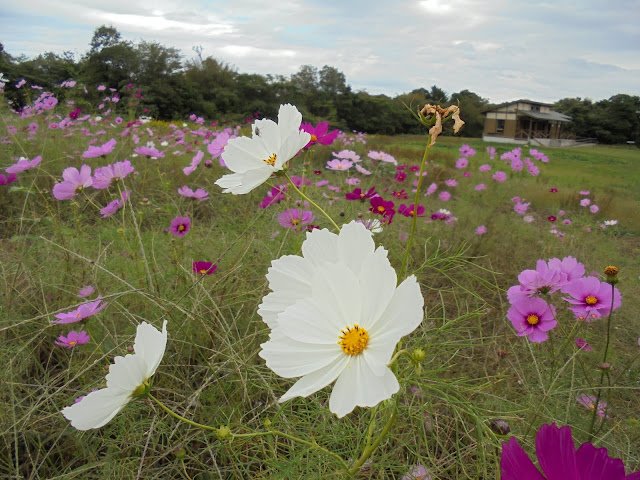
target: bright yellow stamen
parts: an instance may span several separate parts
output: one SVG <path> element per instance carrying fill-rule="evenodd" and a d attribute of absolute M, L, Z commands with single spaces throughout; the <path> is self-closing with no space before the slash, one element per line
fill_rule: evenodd
<path fill-rule="evenodd" d="M 378 206 L 377 208 L 380 213 L 385 212 L 385 207 L 381 206 Z"/>
<path fill-rule="evenodd" d="M 207 270 L 205 269 L 201 269 L 200 268 L 199 273 L 204 274 L 208 273 L 207 272 Z"/>
<path fill-rule="evenodd" d="M 595 305 L 598 301 L 596 297 L 592 295 L 590 295 L 586 297 L 585 302 L 588 305 Z"/>
<path fill-rule="evenodd" d="M 343 169 L 343 166 L 342 165 L 338 165 L 337 168 L 338 169 Z"/>
<path fill-rule="evenodd" d="M 539 317 L 536 315 L 532 314 L 527 317 L 527 323 L 533 326 L 539 323 Z"/>
<path fill-rule="evenodd" d="M 78 343 L 76 342 L 78 341 L 72 340 L 74 341 L 69 341 L 68 344 L 72 346 Z"/>
<path fill-rule="evenodd" d="M 277 158 L 277 154 L 275 153 L 272 154 L 272 155 L 267 158 L 269 159 L 263 159 L 263 162 L 271 166 L 274 166 Z"/>
<path fill-rule="evenodd" d="M 355 324 L 351 327 L 348 327 L 341 331 L 338 344 L 339 344 L 345 354 L 353 356 L 360 354 L 366 349 L 369 341 L 369 334 L 365 329 Z"/>
<path fill-rule="evenodd" d="M 185 226 L 182 224 L 178 226 L 178 231 L 183 231 L 185 230 Z"/>
<path fill-rule="evenodd" d="M 311 135 L 311 142 L 316 142 L 318 139 L 316 135 L 312 134 Z"/>
<path fill-rule="evenodd" d="M 292 218 L 294 219 L 291 219 L 291 224 L 294 225 L 298 225 L 300 222 L 300 220 L 296 218 Z"/>

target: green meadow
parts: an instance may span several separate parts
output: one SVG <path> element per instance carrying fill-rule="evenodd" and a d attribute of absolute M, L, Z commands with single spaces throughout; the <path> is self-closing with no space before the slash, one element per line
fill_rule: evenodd
<path fill-rule="evenodd" d="M 640 149 L 623 147 L 539 148 L 549 157 L 537 176 L 511 170 L 500 157 L 514 146 L 496 143 L 496 159 L 489 160 L 485 143 L 473 138 L 441 137 L 429 153 L 421 192 L 436 182 L 439 190 L 418 200 L 425 208 L 408 251 L 407 274 L 416 274 L 426 304 L 421 326 L 401 341 L 400 349 L 425 352 L 422 362 L 401 355 L 395 367 L 401 391 L 372 409 L 359 407 L 340 420 L 327 408 L 331 386 L 307 397 L 277 402 L 294 380 L 278 377 L 258 355 L 270 332 L 256 311 L 269 289 L 265 276 L 272 261 L 284 255 L 300 255 L 305 232 L 282 227 L 277 217 L 288 208 L 312 210 L 316 227 L 332 229 L 320 212 L 299 203 L 292 189 L 281 203 L 259 208 L 270 187 L 285 182 L 275 177 L 245 196 L 225 194 L 213 183 L 226 173 L 215 158 L 210 169 L 201 164 L 189 177 L 181 172 L 199 149 L 210 159 L 196 124 L 174 128 L 158 121 L 139 126 L 128 135 L 107 118 L 89 130 L 105 130 L 96 145 L 115 137 L 118 146 L 104 158 L 82 159 L 89 139 L 76 131 L 48 130 L 41 117 L 37 135 L 28 135 L 29 119 L 19 120 L 5 112 L 0 130 L 17 129 L 0 148 L 2 170 L 22 157 L 43 157 L 38 167 L 19 174 L 17 182 L 0 186 L 0 363 L 3 367 L 0 409 L 0 479 L 320 479 L 345 478 L 339 461 L 328 450 L 352 465 L 372 438 L 378 438 L 393 411 L 397 411 L 396 421 L 352 479 L 402 479 L 414 465 L 424 465 L 434 479 L 499 479 L 501 445 L 514 435 L 533 459 L 536 429 L 545 422 L 571 426 L 574 440 L 607 448 L 610 456 L 623 459 L 628 473 L 640 470 L 640 301 Z M 311 179 L 304 192 L 338 224 L 374 217 L 367 202 L 345 200 L 347 175 L 360 179 L 362 189 L 373 187 L 397 205 L 413 203 L 411 170 L 406 181 L 396 180 L 396 165 L 367 159 L 367 151 L 383 151 L 408 168 L 421 164 L 427 140 L 425 136 L 368 136 L 365 144 L 318 146 L 292 159 L 289 174 Z M 536 261 L 573 256 L 597 277 L 608 264 L 618 266 L 622 306 L 613 312 L 609 330 L 606 317 L 586 323 L 575 320 L 559 293 L 554 294 L 558 323 L 547 342 L 535 343 L 517 335 L 506 315 L 509 309 L 506 293 L 524 269 L 536 269 Z M 136 326 L 145 320 L 158 328 L 168 322 L 168 347 L 152 382 L 151 393 L 178 416 L 214 428 L 207 431 L 173 417 L 148 398 L 133 401 L 100 429 L 77 431 L 59 412 L 78 397 L 105 386 L 104 377 L 115 356 L 131 353 Z M 86 188 L 71 200 L 55 200 L 51 191 L 66 167 L 87 164 L 93 169 L 128 158 L 136 171 L 107 191 Z M 388 250 L 391 264 L 399 273 L 411 234 L 411 219 L 398 214 L 373 240 Z M 85 303 L 76 293 L 89 284 L 108 306 L 81 323 L 54 325 L 55 316 Z M 334 151 L 353 149 L 372 175 L 327 170 L 325 166 Z M 575 399 L 581 394 L 599 395 L 608 405 L 607 418 L 596 417 Z M 59 336 L 82 328 L 92 341 L 68 349 L 53 343 Z M 98 211 L 127 188 L 133 192 L 123 208 L 104 220 Z M 133 149 L 150 141 L 166 152 L 163 158 L 132 157 Z M 192 228 L 181 238 L 167 231 L 175 216 L 189 216 Z M 183 185 L 208 191 L 209 200 L 199 201 L 176 194 Z M 218 265 L 212 276 L 192 272 L 192 262 L 204 260 Z M 477 150 L 466 169 L 455 168 L 464 144 Z M 513 209 L 515 196 L 528 203 L 529 224 Z M 267 431 L 264 436 L 226 437 L 215 430 L 223 425 L 236 435 Z M 608 330 L 610 370 L 600 369 Z M 446 208 L 455 221 L 431 220 L 437 210 Z M 600 208 L 596 214 L 579 204 L 585 196 Z M 507 182 L 497 182 L 490 176 L 499 169 L 507 173 Z M 578 337 L 588 342 L 593 351 L 579 350 L 574 341 Z M 393 198 L 391 192 L 405 189 L 409 199 Z M 184 130 L 184 144 L 175 143 L 175 130 Z M 341 191 L 315 186 L 322 179 Z M 437 197 L 445 189 L 452 197 L 446 202 Z M 480 164 L 491 164 L 491 172 L 478 172 Z M 455 188 L 443 186 L 448 178 L 457 180 Z M 618 223 L 601 228 L 608 219 Z"/>

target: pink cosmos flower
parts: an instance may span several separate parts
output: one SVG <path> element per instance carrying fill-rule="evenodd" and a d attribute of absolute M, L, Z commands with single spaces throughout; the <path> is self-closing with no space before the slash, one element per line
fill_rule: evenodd
<path fill-rule="evenodd" d="M 524 202 L 517 202 L 514 206 L 514 211 L 520 215 L 524 215 L 530 205 L 530 202 L 522 203 Z"/>
<path fill-rule="evenodd" d="M 444 202 L 448 201 L 451 197 L 451 195 L 450 193 L 446 191 L 442 191 L 438 196 L 440 200 Z"/>
<path fill-rule="evenodd" d="M 66 337 L 62 335 L 54 342 L 56 345 L 63 346 L 70 349 L 78 345 L 87 344 L 90 340 L 90 336 L 84 331 L 76 332 L 78 331 L 70 331 Z"/>
<path fill-rule="evenodd" d="M 583 443 L 576 452 L 570 426 L 559 428 L 554 424 L 550 425 L 546 424 L 539 428 L 536 438 L 536 452 L 539 465 L 544 475 L 540 473 L 525 451 L 520 446 L 514 436 L 507 443 L 503 443 L 500 466 L 502 480 L 558 480 L 563 479 L 570 480 L 640 480 L 640 472 L 632 473 L 625 477 L 625 469 L 622 460 L 610 458 L 606 448 L 596 448 L 589 442 Z"/>
<path fill-rule="evenodd" d="M 123 161 L 115 162 L 114 164 L 103 167 L 97 168 L 94 173 L 92 187 L 96 189 L 105 189 L 112 185 L 111 184 L 127 177 L 127 176 L 136 170 L 128 159 Z"/>
<path fill-rule="evenodd" d="M 538 260 L 536 264 L 536 270 L 527 269 L 521 272 L 517 278 L 521 285 L 512 286 L 506 293 L 511 304 L 522 298 L 527 298 L 539 294 L 551 294 L 561 289 L 566 283 L 566 274 L 558 268 L 550 268 L 545 260 Z"/>
<path fill-rule="evenodd" d="M 491 166 L 488 164 L 484 164 L 479 167 L 479 171 L 483 172 L 487 172 L 491 170 Z"/>
<path fill-rule="evenodd" d="M 346 160 L 333 159 L 329 161 L 328 160 L 326 167 L 327 168 L 331 170 L 336 170 L 345 171 L 349 169 L 353 166 L 353 162 Z"/>
<path fill-rule="evenodd" d="M 517 332 L 517 336 L 528 336 L 529 340 L 537 343 L 542 342 L 548 339 L 548 331 L 554 328 L 557 324 L 555 318 L 555 309 L 552 305 L 548 305 L 542 298 L 536 298 L 520 297 L 517 301 L 513 302 L 507 314 L 508 318 Z"/>
<path fill-rule="evenodd" d="M 358 164 L 356 164 L 355 167 L 358 172 L 364 175 L 370 175 L 372 172 L 362 167 Z"/>
<path fill-rule="evenodd" d="M 428 196 L 434 193 L 438 188 L 438 187 L 437 183 L 433 182 L 435 183 L 430 184 L 426 191 L 425 196 Z"/>
<path fill-rule="evenodd" d="M 169 229 L 172 234 L 179 237 L 183 237 L 187 234 L 190 229 L 191 221 L 189 217 L 183 217 L 179 216 L 174 218 L 171 223 Z"/>
<path fill-rule="evenodd" d="M 264 209 L 285 199 L 286 197 L 287 185 L 278 185 L 271 188 L 267 195 L 263 198 L 259 207 Z"/>
<path fill-rule="evenodd" d="M 336 157 L 340 159 L 345 159 L 350 160 L 355 163 L 357 163 L 361 161 L 361 160 L 360 156 L 356 154 L 357 153 L 351 150 L 343 150 L 339 152 L 338 153 L 334 152 L 331 153 Z"/>
<path fill-rule="evenodd" d="M 361 182 L 361 180 L 360 179 L 356 177 L 351 177 L 353 178 L 347 178 L 345 181 L 346 184 L 352 186 L 356 186 L 360 184 Z"/>
<path fill-rule="evenodd" d="M 584 340 L 580 338 L 576 338 L 575 341 L 576 346 L 581 350 L 586 351 L 593 351 L 593 348 Z"/>
<path fill-rule="evenodd" d="M 420 464 L 412 466 L 408 473 L 403 476 L 400 480 L 431 480 L 432 476 L 431 475 L 424 465 Z"/>
<path fill-rule="evenodd" d="M 580 201 L 580 206 L 585 207 L 590 205 L 591 201 L 589 198 L 585 198 Z"/>
<path fill-rule="evenodd" d="M 26 158 L 22 157 L 14 164 L 6 168 L 5 171 L 9 174 L 15 174 L 23 172 L 31 169 L 36 167 L 41 161 L 41 156 L 37 156 L 31 161 Z"/>
<path fill-rule="evenodd" d="M 486 148 L 487 154 L 488 154 L 490 159 L 492 160 L 495 158 L 496 150 L 494 147 L 488 147 Z"/>
<path fill-rule="evenodd" d="M 534 217 L 530 215 L 527 215 L 523 217 L 523 220 L 527 223 L 532 223 L 534 221 Z"/>
<path fill-rule="evenodd" d="M 147 146 L 142 146 L 134 149 L 134 152 L 138 153 L 139 155 L 143 155 L 148 157 L 151 158 L 151 157 L 156 158 L 160 158 L 164 157 L 164 152 Z"/>
<path fill-rule="evenodd" d="M 205 261 L 196 261 L 192 263 L 192 268 L 193 272 L 202 275 L 210 275 L 217 271 L 217 266 L 211 262 Z"/>
<path fill-rule="evenodd" d="M 470 157 L 475 156 L 476 152 L 473 148 L 468 145 L 462 145 L 459 150 L 461 155 L 464 157 Z"/>
<path fill-rule="evenodd" d="M 475 186 L 475 190 L 478 191 L 482 191 L 487 189 L 485 188 L 487 188 L 485 184 L 479 184 Z"/>
<path fill-rule="evenodd" d="M 75 167 L 69 167 L 64 170 L 62 176 L 64 181 L 53 186 L 53 195 L 58 200 L 64 200 L 74 198 L 81 189 L 91 186 L 93 181 L 91 174 L 91 167 L 83 164 L 79 172 Z"/>
<path fill-rule="evenodd" d="M 607 403 L 603 402 L 598 402 L 596 397 L 592 395 L 582 393 L 576 397 L 577 403 L 589 410 L 596 410 L 596 403 L 597 405 L 597 415 L 603 418 L 608 418 L 607 411 Z"/>
<path fill-rule="evenodd" d="M 310 134 L 311 138 L 310 142 L 303 148 L 307 148 L 314 144 L 318 143 L 324 145 L 331 145 L 335 140 L 338 135 L 339 131 L 336 129 L 328 133 L 329 125 L 329 121 L 321 122 L 319 121 L 315 128 L 311 123 L 302 123 L 300 129 Z"/>
<path fill-rule="evenodd" d="M 77 295 L 81 298 L 85 298 L 91 295 L 94 291 L 94 287 L 90 285 L 87 285 L 78 291 Z"/>
<path fill-rule="evenodd" d="M 503 171 L 498 171 L 491 177 L 495 180 L 499 182 L 504 182 L 507 178 L 506 173 L 502 172 Z"/>
<path fill-rule="evenodd" d="M 590 206 L 590 212 L 594 214 L 599 212 L 599 207 L 596 205 L 594 204 Z"/>
<path fill-rule="evenodd" d="M 200 151 L 198 151 L 194 157 L 193 157 L 190 165 L 186 167 L 183 168 L 183 173 L 188 176 L 189 175 L 194 171 L 201 162 L 204 156 L 204 152 Z"/>
<path fill-rule="evenodd" d="M 104 219 L 114 214 L 119 210 L 124 207 L 124 205 L 128 199 L 130 195 L 131 191 L 129 190 L 124 190 L 121 194 L 121 198 L 112 201 L 106 206 L 100 210 L 101 217 Z"/>
<path fill-rule="evenodd" d="M 563 275 L 564 279 L 561 283 L 561 291 L 566 294 L 565 287 L 575 280 L 581 278 L 585 273 L 585 266 L 575 258 L 571 256 L 567 256 L 561 260 L 557 258 L 553 258 L 548 261 L 548 265 L 549 269 L 558 271 Z"/>
<path fill-rule="evenodd" d="M 373 160 L 379 160 L 387 163 L 391 163 L 397 166 L 397 162 L 395 158 L 389 154 L 386 153 L 381 151 L 369 151 L 367 155 L 367 157 Z"/>
<path fill-rule="evenodd" d="M 406 180 L 407 176 L 406 172 L 402 171 L 398 171 L 395 175 L 395 180 L 399 182 L 402 182 Z"/>
<path fill-rule="evenodd" d="M 480 226 L 479 225 L 475 231 L 476 236 L 477 235 L 481 235 L 486 234 L 487 230 L 487 228 L 483 225 Z"/>
<path fill-rule="evenodd" d="M 468 163 L 468 159 L 464 157 L 460 158 L 456 161 L 456 168 L 461 169 L 463 169 L 467 167 L 469 162 Z"/>
<path fill-rule="evenodd" d="M 101 304 L 102 300 L 100 296 L 95 301 L 89 302 L 81 305 L 75 310 L 68 312 L 55 314 L 55 317 L 59 319 L 58 321 L 53 321 L 50 323 L 59 324 L 66 324 L 79 322 L 96 314 L 106 307 L 107 303 Z"/>
<path fill-rule="evenodd" d="M 458 184 L 456 180 L 454 179 L 449 179 L 444 182 L 446 186 L 451 187 L 456 187 Z"/>
<path fill-rule="evenodd" d="M 87 150 L 82 154 L 83 158 L 94 158 L 102 156 L 102 157 L 106 157 L 109 153 L 113 151 L 117 143 L 116 139 L 111 139 L 104 144 L 100 146 L 89 146 Z"/>
<path fill-rule="evenodd" d="M 207 147 L 209 154 L 216 158 L 220 158 L 220 162 L 221 166 L 226 167 L 221 157 L 222 153 L 224 153 L 224 150 L 229 141 L 229 140 L 237 138 L 237 136 L 225 130 L 225 131 L 220 132 L 217 136 Z"/>
<path fill-rule="evenodd" d="M 178 189 L 178 194 L 185 197 L 192 198 L 196 199 L 201 201 L 209 199 L 209 193 L 203 189 L 199 188 L 195 191 L 194 191 L 186 185 Z"/>
<path fill-rule="evenodd" d="M 590 191 L 582 190 L 584 191 L 580 191 L 579 194 L 585 196 L 590 194 Z"/>
<path fill-rule="evenodd" d="M 302 228 L 303 225 L 307 225 L 312 223 L 315 217 L 311 211 L 293 208 L 285 211 L 278 216 L 278 221 L 283 227 L 298 231 L 306 230 L 306 228 Z"/>
<path fill-rule="evenodd" d="M 17 177 L 16 175 L 12 173 L 7 176 L 3 174 L 0 174 L 0 186 L 9 184 L 17 181 Z"/>
<path fill-rule="evenodd" d="M 411 217 L 416 216 L 420 217 L 424 216 L 425 208 L 424 206 L 418 205 L 416 209 L 414 204 L 407 205 L 401 204 L 398 209 L 398 213 L 399 213 L 407 217 Z"/>
<path fill-rule="evenodd" d="M 564 300 L 571 304 L 570 308 L 579 320 L 590 321 L 608 315 L 612 308 L 612 292 L 613 294 L 613 311 L 621 306 L 621 296 L 618 289 L 605 282 L 601 282 L 597 277 L 585 277 L 576 279 L 567 285 L 563 291 L 571 297 L 564 297 Z"/>

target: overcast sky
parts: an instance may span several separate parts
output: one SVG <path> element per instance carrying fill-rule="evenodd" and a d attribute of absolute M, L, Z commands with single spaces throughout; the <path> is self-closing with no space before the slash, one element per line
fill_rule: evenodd
<path fill-rule="evenodd" d="M 547 2 L 532 0 L 416 0 L 409 1 L 361 0 L 238 0 L 230 1 L 198 0 L 24 0 L 0 2 L 0 40 L 11 55 L 33 56 L 46 51 L 62 52 L 68 50 L 81 54 L 86 51 L 94 29 L 103 24 L 116 26 L 125 39 L 155 41 L 180 49 L 185 58 L 193 57 L 192 46 L 203 46 L 203 54 L 234 65 L 240 72 L 289 75 L 296 72 L 300 65 L 333 66 L 345 73 L 348 82 L 354 89 L 393 96 L 416 88 L 437 85 L 450 94 L 467 88 L 494 103 L 523 98 L 547 102 L 578 96 L 599 100 L 620 93 L 640 95 L 640 0 L 551 0 Z"/>

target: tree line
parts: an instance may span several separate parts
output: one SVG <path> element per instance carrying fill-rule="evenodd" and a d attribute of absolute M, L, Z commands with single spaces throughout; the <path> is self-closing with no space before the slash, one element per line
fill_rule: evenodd
<path fill-rule="evenodd" d="M 492 106 L 488 100 L 467 89 L 449 95 L 440 87 L 420 88 L 393 98 L 386 95 L 372 95 L 364 91 L 354 91 L 341 71 L 327 64 L 320 69 L 305 64 L 292 76 L 241 73 L 226 62 L 210 57 L 203 58 L 201 47 L 195 47 L 193 59 L 183 60 L 178 49 L 147 41 L 135 43 L 124 39 L 115 27 L 103 25 L 95 30 L 87 51 L 78 59 L 70 52 L 59 54 L 48 52 L 33 58 L 13 57 L 0 45 L 0 70 L 10 81 L 5 87 L 5 95 L 16 109 L 29 101 L 28 90 L 15 88 L 15 81 L 23 78 L 31 85 L 38 85 L 64 96 L 71 94 L 54 90 L 64 81 L 72 79 L 86 86 L 104 85 L 119 91 L 133 87 L 137 97 L 136 108 L 155 118 L 166 120 L 185 118 L 192 113 L 221 122 L 238 122 L 247 117 L 275 117 L 281 102 L 294 103 L 303 114 L 306 121 L 329 120 L 334 128 L 386 135 L 422 133 L 422 128 L 407 111 L 407 106 L 414 109 L 427 103 L 437 103 L 443 106 L 458 104 L 465 120 L 464 137 L 482 137 L 484 119 L 483 112 Z M 563 129 L 581 137 L 595 138 L 602 143 L 621 143 L 631 140 L 640 140 L 640 97 L 620 94 L 597 102 L 588 99 L 566 98 L 555 103 L 555 110 L 573 117 L 573 122 Z M 89 89 L 83 101 L 100 100 L 100 92 Z M 117 109 L 131 108 L 131 103 L 122 102 Z"/>

